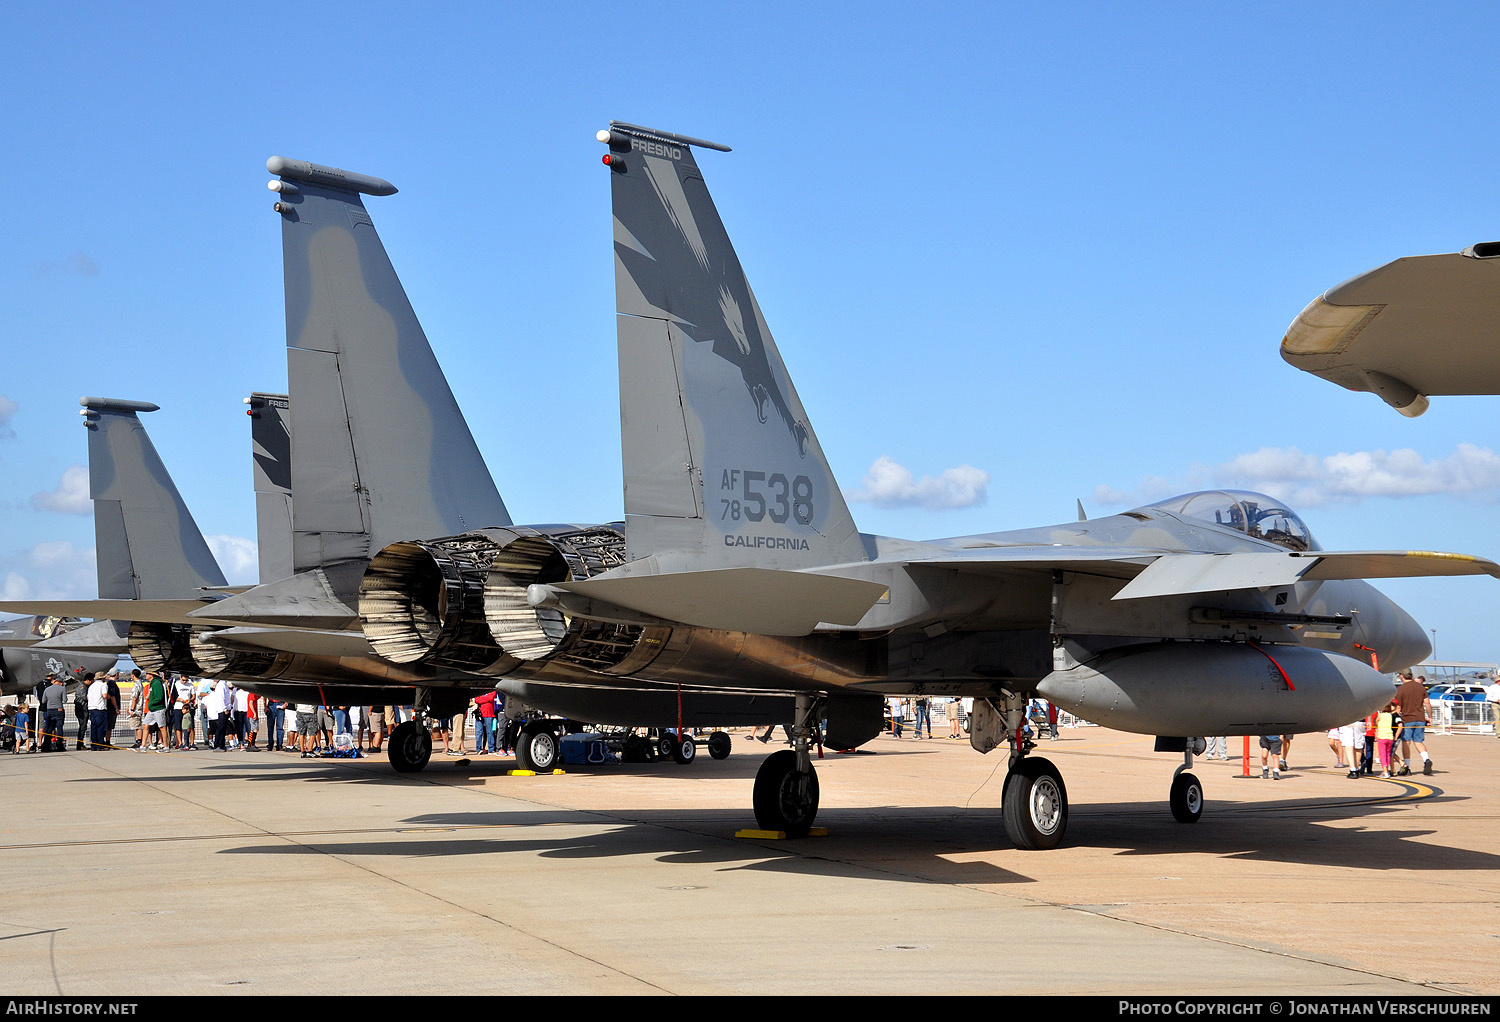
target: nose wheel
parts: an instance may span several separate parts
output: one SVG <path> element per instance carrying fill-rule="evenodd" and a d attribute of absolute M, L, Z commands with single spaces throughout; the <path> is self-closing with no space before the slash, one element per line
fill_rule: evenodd
<path fill-rule="evenodd" d="M 1200 818 L 1203 810 L 1204 800 L 1202 784 L 1194 774 L 1180 769 L 1172 781 L 1169 796 L 1169 804 L 1172 814 L 1177 821 L 1183 823 L 1194 823 Z"/>

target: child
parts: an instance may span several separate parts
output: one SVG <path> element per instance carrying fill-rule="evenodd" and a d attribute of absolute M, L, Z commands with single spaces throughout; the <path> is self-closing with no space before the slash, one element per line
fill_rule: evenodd
<path fill-rule="evenodd" d="M 1376 725 L 1376 743 L 1382 778 L 1391 778 L 1391 754 L 1394 737 L 1398 732 L 1399 715 L 1396 711 L 1394 699 L 1378 713 Z"/>
<path fill-rule="evenodd" d="M 30 721 L 27 704 L 23 701 L 18 703 L 13 723 L 16 739 L 14 754 L 25 752 L 29 753 L 35 751 L 35 745 L 31 740 L 29 729 Z"/>

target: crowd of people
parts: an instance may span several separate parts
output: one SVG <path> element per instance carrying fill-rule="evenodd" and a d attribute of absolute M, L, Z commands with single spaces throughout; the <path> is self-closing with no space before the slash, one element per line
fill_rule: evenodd
<path fill-rule="evenodd" d="M 101 674 L 88 673 L 73 687 L 73 725 L 66 720 L 69 678 L 50 673 L 32 695 L 5 709 L 0 734 L 6 750 L 15 753 L 58 752 L 71 751 L 112 751 L 121 749 L 159 753 L 188 751 L 297 752 L 304 758 L 379 753 L 391 732 L 414 713 L 411 706 L 355 706 L 296 703 L 261 697 L 229 681 L 188 677 L 136 669 L 123 675 L 115 669 Z M 491 690 L 470 701 L 465 711 L 450 718 L 431 718 L 434 737 L 448 755 L 509 755 L 510 751 L 503 724 L 504 696 Z M 131 738 L 117 737 L 120 716 L 126 717 Z M 466 734 L 474 735 L 473 751 L 466 748 Z"/>
<path fill-rule="evenodd" d="M 261 697 L 228 681 L 170 675 L 136 668 L 123 676 L 116 670 L 84 676 L 72 694 L 74 750 L 106 751 L 123 748 L 147 752 L 199 751 L 294 751 L 304 758 L 378 753 L 398 724 L 413 717 L 411 706 L 329 706 L 318 703 L 292 703 Z M 1433 765 L 1425 743 L 1425 728 L 1432 718 L 1425 678 L 1405 670 L 1390 702 L 1362 719 L 1326 732 L 1336 764 L 1351 778 L 1373 775 L 1378 764 L 1381 777 L 1406 776 L 1419 756 L 1423 775 L 1432 775 Z M 50 673 L 32 695 L 5 709 L 0 731 L 4 749 L 17 753 L 68 751 L 67 678 Z M 435 745 L 446 755 L 509 755 L 502 694 L 490 690 L 471 700 L 464 713 L 430 720 Z M 889 734 L 894 738 L 931 739 L 934 704 L 939 704 L 951 740 L 964 740 L 972 699 L 914 696 L 888 698 Z M 1288 766 L 1292 735 L 1259 736 L 1261 777 L 1277 779 Z M 1028 726 L 1057 739 L 1059 716 L 1056 705 L 1035 699 L 1028 707 Z M 1225 737 L 1206 738 L 1206 759 L 1229 760 Z M 121 713 L 128 714 L 131 744 L 117 744 L 114 738 Z M 768 742 L 773 727 L 753 736 Z"/>
<path fill-rule="evenodd" d="M 1425 677 L 1406 670 L 1399 675 L 1400 680 L 1390 701 L 1360 720 L 1330 730 L 1325 734 L 1337 768 L 1346 770 L 1346 777 L 1353 779 L 1373 775 L 1377 764 L 1380 769 L 1379 777 L 1406 776 L 1412 774 L 1413 752 L 1420 757 L 1422 774 L 1431 776 L 1434 768 L 1425 743 L 1425 731 L 1432 716 Z M 1276 780 L 1287 770 L 1293 736 L 1277 734 L 1259 736 L 1261 778 Z M 1226 740 L 1221 737 L 1207 739 L 1206 758 L 1228 760 Z"/>

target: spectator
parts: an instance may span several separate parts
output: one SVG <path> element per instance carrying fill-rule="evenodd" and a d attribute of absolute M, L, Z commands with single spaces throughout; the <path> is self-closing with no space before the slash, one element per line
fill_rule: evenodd
<path fill-rule="evenodd" d="M 171 722 L 176 748 L 182 751 L 194 751 L 196 747 L 193 742 L 193 723 L 196 704 L 196 689 L 191 679 L 179 674 L 174 684 L 175 701 L 171 713 Z"/>
<path fill-rule="evenodd" d="M 312 758 L 316 747 L 318 731 L 318 705 L 310 703 L 297 703 L 296 708 L 296 725 L 301 758 Z"/>
<path fill-rule="evenodd" d="M 243 700 L 244 706 L 241 718 L 241 746 L 243 751 L 250 752 L 261 751 L 256 744 L 259 729 L 260 703 L 259 697 L 245 690 L 241 690 L 244 694 Z"/>
<path fill-rule="evenodd" d="M 285 725 L 285 703 L 280 700 L 267 698 L 265 702 L 265 715 L 267 734 L 267 749 L 271 751 L 282 751 L 284 747 Z"/>
<path fill-rule="evenodd" d="M 88 706 L 88 688 L 89 682 L 87 677 L 78 681 L 75 689 L 74 704 L 74 710 L 76 726 L 76 739 L 75 750 L 83 750 L 86 731 L 89 727 L 91 718 Z"/>
<path fill-rule="evenodd" d="M 1423 760 L 1423 775 L 1433 774 L 1433 766 L 1425 744 L 1425 728 L 1431 717 L 1431 709 L 1424 678 L 1414 679 L 1411 670 L 1401 672 L 1402 681 L 1396 691 L 1395 701 L 1402 720 L 1401 752 L 1404 763 L 1400 771 L 1401 776 L 1410 774 L 1411 747 L 1415 746 Z"/>
<path fill-rule="evenodd" d="M 18 701 L 13 719 L 13 726 L 16 742 L 14 750 L 14 754 L 35 752 L 35 747 L 31 742 L 30 730 L 31 720 L 26 701 L 23 697 Z"/>
<path fill-rule="evenodd" d="M 107 682 L 90 672 L 83 677 L 88 683 L 87 700 L 90 724 L 90 751 L 102 751 L 107 747 L 109 706 Z"/>
<path fill-rule="evenodd" d="M 383 705 L 371 705 L 370 710 L 370 742 L 369 747 L 371 752 L 379 752 L 387 733 L 386 724 L 386 716 L 387 708 Z"/>
<path fill-rule="evenodd" d="M 476 719 L 476 755 L 487 755 L 495 753 L 497 741 L 497 692 L 490 690 L 473 699 L 478 715 Z"/>
<path fill-rule="evenodd" d="M 144 745 L 146 735 L 145 714 L 145 688 L 142 671 L 136 667 L 131 673 L 132 694 L 129 705 L 130 724 L 135 737 L 131 749 L 138 750 Z"/>
<path fill-rule="evenodd" d="M 1261 778 L 1265 780 L 1268 776 L 1272 779 L 1279 780 L 1280 776 L 1280 768 L 1285 768 L 1285 760 L 1281 758 L 1283 747 L 1283 735 L 1262 735 L 1259 741 L 1261 752 Z"/>
<path fill-rule="evenodd" d="M 48 683 L 43 693 L 39 706 L 43 721 L 41 747 L 43 751 L 66 751 L 66 741 L 64 731 L 64 720 L 66 700 L 66 685 L 62 678 L 54 673 L 48 673 L 46 679 Z"/>

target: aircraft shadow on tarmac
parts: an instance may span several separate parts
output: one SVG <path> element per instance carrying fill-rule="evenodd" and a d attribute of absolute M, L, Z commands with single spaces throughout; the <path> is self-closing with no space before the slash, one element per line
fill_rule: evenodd
<path fill-rule="evenodd" d="M 754 825 L 744 810 L 731 809 L 550 809 L 515 812 L 433 814 L 408 818 L 371 831 L 371 840 L 351 840 L 345 834 L 299 835 L 297 844 L 257 844 L 225 849 L 226 854 L 333 854 L 354 856 L 415 857 L 517 853 L 580 859 L 647 854 L 662 862 L 815 875 L 877 876 L 904 883 L 1011 884 L 1034 882 L 1023 867 L 1030 856 L 1014 852 L 1006 838 L 999 808 L 909 807 L 824 808 L 820 819 L 830 836 L 791 842 L 731 839 L 737 829 Z M 1324 799 L 1223 805 L 1191 827 L 1174 823 L 1164 810 L 1135 803 L 1076 805 L 1065 845 L 1115 851 L 1122 855 L 1193 855 L 1342 868 L 1488 872 L 1500 869 L 1500 855 L 1432 843 L 1434 828 L 1349 827 L 1348 822 L 1409 810 L 1415 803 Z M 1468 801 L 1433 790 L 1420 804 L 1431 807 Z M 953 861 L 960 856 L 1006 853 L 1005 866 L 988 861 Z M 417 829 L 442 831 L 429 837 L 410 832 Z M 580 836 L 579 827 L 606 827 Z M 568 832 L 551 830 L 566 823 Z M 404 832 L 398 840 L 384 835 Z"/>

